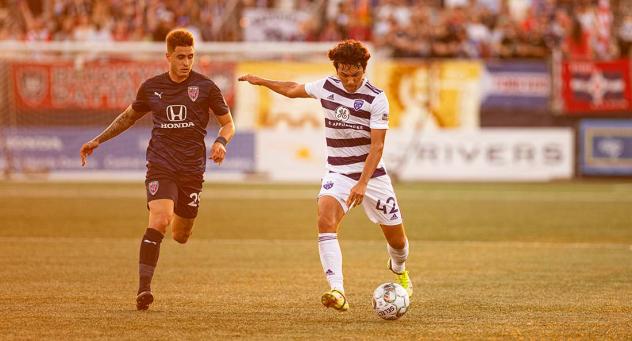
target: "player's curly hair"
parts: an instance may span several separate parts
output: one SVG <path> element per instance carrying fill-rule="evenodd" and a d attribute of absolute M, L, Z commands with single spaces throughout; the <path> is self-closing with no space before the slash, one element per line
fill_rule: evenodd
<path fill-rule="evenodd" d="M 190 32 L 185 29 L 180 28 L 172 30 L 168 33 L 166 37 L 167 51 L 169 52 L 173 52 L 177 46 L 182 46 L 186 47 L 194 45 L 194 40 L 193 36 Z"/>
<path fill-rule="evenodd" d="M 351 40 L 346 40 L 339 43 L 332 49 L 328 52 L 328 56 L 331 61 L 333 61 L 334 66 L 337 70 L 339 64 L 357 65 L 363 67 L 361 68 L 366 69 L 367 63 L 371 56 L 367 48 L 361 43 L 355 40 L 349 39 Z"/>

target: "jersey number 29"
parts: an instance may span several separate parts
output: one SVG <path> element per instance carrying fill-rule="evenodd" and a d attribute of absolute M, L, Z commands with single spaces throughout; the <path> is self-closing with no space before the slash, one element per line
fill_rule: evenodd
<path fill-rule="evenodd" d="M 190 198 L 194 199 L 187 205 L 194 207 L 198 207 L 199 206 L 200 198 L 200 193 L 191 193 L 190 196 Z"/>

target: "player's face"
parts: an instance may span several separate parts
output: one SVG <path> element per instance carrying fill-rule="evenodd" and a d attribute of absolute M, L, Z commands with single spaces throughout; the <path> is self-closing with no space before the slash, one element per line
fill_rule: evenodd
<path fill-rule="evenodd" d="M 363 66 L 344 64 L 339 64 L 337 70 L 337 74 L 338 78 L 342 81 L 344 88 L 349 92 L 354 92 L 361 86 L 365 71 L 362 67 Z"/>
<path fill-rule="evenodd" d="M 194 50 L 193 46 L 176 46 L 173 52 L 167 54 L 167 58 L 170 65 L 170 69 L 171 73 L 180 79 L 186 79 L 191 71 L 192 69 L 194 58 Z"/>

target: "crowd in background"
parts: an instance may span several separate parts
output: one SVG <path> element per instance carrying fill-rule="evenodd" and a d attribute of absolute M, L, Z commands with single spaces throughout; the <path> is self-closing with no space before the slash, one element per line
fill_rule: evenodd
<path fill-rule="evenodd" d="M 545 58 L 554 50 L 562 51 L 565 56 L 576 59 L 598 59 L 605 60 L 629 55 L 632 42 L 632 13 L 625 11 L 624 0 L 524 0 L 520 1 L 496 0 L 256 0 L 0 0 L 0 40 L 45 41 L 162 41 L 170 29 L 177 27 L 189 28 L 200 41 L 236 41 L 247 40 L 244 33 L 250 23 L 245 20 L 245 13 L 254 9 L 303 12 L 307 15 L 289 40 L 308 41 L 333 41 L 350 38 L 373 42 L 380 51 L 393 57 L 438 58 Z"/>

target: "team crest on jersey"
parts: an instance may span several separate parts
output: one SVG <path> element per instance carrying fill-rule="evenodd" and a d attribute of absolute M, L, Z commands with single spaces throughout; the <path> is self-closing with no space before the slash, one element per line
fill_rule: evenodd
<path fill-rule="evenodd" d="M 191 100 L 191 101 L 195 102 L 198 97 L 199 93 L 199 87 L 197 86 L 189 86 L 188 89 L 188 95 Z"/>
<path fill-rule="evenodd" d="M 349 118 L 350 114 L 349 109 L 343 106 L 339 106 L 335 111 L 335 118 L 340 121 L 347 121 Z"/>
<path fill-rule="evenodd" d="M 357 111 L 361 109 L 364 103 L 364 101 L 360 99 L 356 99 L 354 102 L 354 109 Z"/>
<path fill-rule="evenodd" d="M 152 196 L 156 194 L 159 188 L 159 181 L 150 181 L 148 185 L 148 189 L 150 193 Z"/>
<path fill-rule="evenodd" d="M 382 120 L 384 121 L 388 121 L 388 113 L 387 115 L 386 113 L 382 115 Z"/>
<path fill-rule="evenodd" d="M 326 182 L 323 186 L 323 188 L 327 190 L 331 189 L 334 185 L 335 184 L 331 181 Z"/>

